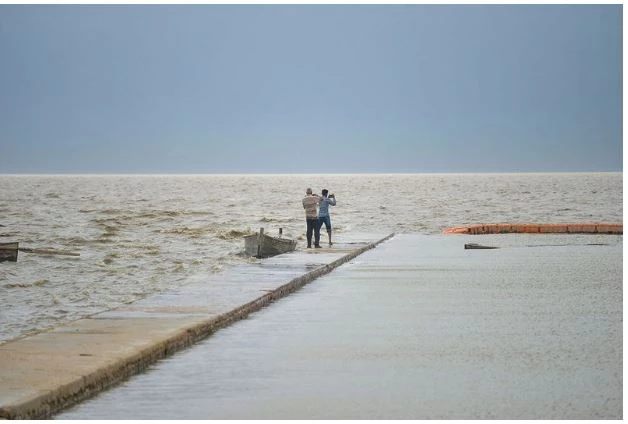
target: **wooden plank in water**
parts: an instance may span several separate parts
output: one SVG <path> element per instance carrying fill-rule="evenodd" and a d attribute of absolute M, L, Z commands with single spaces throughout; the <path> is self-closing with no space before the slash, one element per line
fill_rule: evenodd
<path fill-rule="evenodd" d="M 464 245 L 464 249 L 466 250 L 471 249 L 498 249 L 498 247 L 482 245 L 475 243 L 468 243 Z"/>

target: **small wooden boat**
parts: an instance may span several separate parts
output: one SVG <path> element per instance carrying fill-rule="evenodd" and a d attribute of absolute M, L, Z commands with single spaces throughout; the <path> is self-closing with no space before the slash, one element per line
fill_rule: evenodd
<path fill-rule="evenodd" d="M 264 233 L 264 229 L 260 227 L 260 232 L 249 236 L 244 237 L 245 245 L 245 253 L 250 256 L 254 256 L 258 258 L 265 258 L 289 252 L 294 251 L 296 247 L 297 241 L 290 239 L 281 237 L 282 232 L 281 228 L 279 237 L 270 236 Z"/>
<path fill-rule="evenodd" d="M 17 261 L 19 244 L 18 242 L 4 242 L 0 244 L 0 262 L 8 261 L 15 262 Z"/>

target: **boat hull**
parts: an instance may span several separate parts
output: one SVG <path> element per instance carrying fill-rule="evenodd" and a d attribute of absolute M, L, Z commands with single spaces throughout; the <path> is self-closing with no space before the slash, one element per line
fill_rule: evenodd
<path fill-rule="evenodd" d="M 285 253 L 290 252 L 295 250 L 297 242 L 291 239 L 274 237 L 259 233 L 245 237 L 245 253 L 250 256 L 254 256 L 260 258 L 264 258 L 274 256 Z"/>

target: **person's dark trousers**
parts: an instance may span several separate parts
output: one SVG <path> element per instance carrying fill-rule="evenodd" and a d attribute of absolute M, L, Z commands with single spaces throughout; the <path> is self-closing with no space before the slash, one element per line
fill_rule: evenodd
<path fill-rule="evenodd" d="M 318 218 L 307 218 L 306 221 L 307 225 L 306 229 L 307 247 L 311 247 L 312 238 L 312 234 L 314 233 L 315 245 L 318 245 L 320 240 L 320 234 L 318 224 Z"/>
<path fill-rule="evenodd" d="M 314 237 L 315 241 L 314 243 L 315 247 L 320 247 L 320 227 L 318 224 L 318 219 L 314 219 Z"/>

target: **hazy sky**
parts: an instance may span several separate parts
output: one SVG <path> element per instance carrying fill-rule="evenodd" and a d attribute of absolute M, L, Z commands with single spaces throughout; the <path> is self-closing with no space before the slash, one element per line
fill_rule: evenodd
<path fill-rule="evenodd" d="M 0 5 L 0 173 L 261 173 L 622 171 L 622 5 L 207 5 Z"/>

